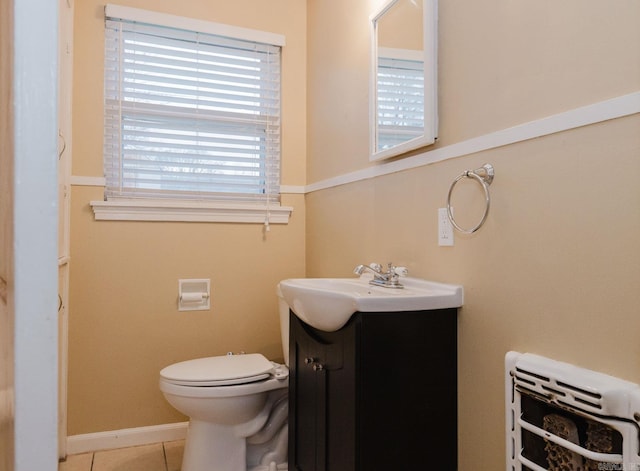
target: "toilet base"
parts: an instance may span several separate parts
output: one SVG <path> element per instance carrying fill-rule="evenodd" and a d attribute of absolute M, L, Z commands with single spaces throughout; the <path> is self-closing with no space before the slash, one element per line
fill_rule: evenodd
<path fill-rule="evenodd" d="M 275 460 L 269 464 L 258 465 L 247 469 L 247 446 L 245 438 L 235 436 L 233 432 L 227 428 L 218 426 L 214 424 L 195 420 L 191 420 L 185 445 L 181 471 L 287 471 L 287 462 L 276 464 Z M 286 436 L 286 425 L 282 431 Z M 216 440 L 211 440 L 210 436 L 216 436 Z"/>
<path fill-rule="evenodd" d="M 181 471 L 246 471 L 246 439 L 242 437 L 237 437 L 231 428 L 192 419 L 189 423 L 189 427 L 185 447 Z M 211 437 L 216 437 L 214 441 Z"/>
<path fill-rule="evenodd" d="M 287 390 L 275 391 L 271 394 L 265 411 L 268 417 L 259 418 L 250 426 L 230 427 L 194 419 L 190 419 L 185 446 L 181 471 L 285 471 L 289 468 L 287 463 L 288 443 L 288 430 L 287 419 L 288 411 Z M 248 438 L 241 432 L 252 431 Z M 255 426 L 262 427 L 256 434 Z"/>

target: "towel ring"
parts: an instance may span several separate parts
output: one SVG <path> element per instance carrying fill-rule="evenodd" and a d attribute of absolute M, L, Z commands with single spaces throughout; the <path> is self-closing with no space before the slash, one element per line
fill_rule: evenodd
<path fill-rule="evenodd" d="M 447 211 L 448 217 L 454 228 L 463 233 L 467 234 L 471 234 L 477 231 L 484 223 L 488 215 L 490 206 L 490 201 L 489 186 L 492 182 L 494 177 L 494 170 L 493 166 L 489 164 L 485 164 L 480 168 L 473 170 L 468 170 L 459 175 L 452 183 L 449 190 L 447 200 Z M 464 229 L 457 224 L 454 219 L 451 208 L 451 196 L 454 188 L 458 181 L 465 177 L 473 179 L 480 183 L 483 188 L 485 195 L 485 210 L 482 218 L 477 225 L 470 229 Z"/>

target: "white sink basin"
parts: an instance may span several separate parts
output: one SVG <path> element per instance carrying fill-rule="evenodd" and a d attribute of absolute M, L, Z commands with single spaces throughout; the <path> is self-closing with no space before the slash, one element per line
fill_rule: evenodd
<path fill-rule="evenodd" d="M 392 312 L 439 309 L 460 307 L 463 303 L 463 286 L 443 284 L 414 278 L 400 278 L 404 289 L 395 289 L 369 285 L 370 277 L 358 278 L 305 278 L 284 280 L 279 283 L 279 287 L 285 300 L 293 312 L 306 323 L 320 330 L 331 332 L 338 330 L 345 325 L 355 312 Z"/>

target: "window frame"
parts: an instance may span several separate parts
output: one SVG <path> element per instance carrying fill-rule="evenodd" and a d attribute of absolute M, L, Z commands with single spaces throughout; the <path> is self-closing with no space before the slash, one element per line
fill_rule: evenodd
<path fill-rule="evenodd" d="M 271 223 L 286 224 L 292 211 L 291 207 L 282 207 L 279 200 L 280 192 L 278 188 L 276 202 L 272 195 L 256 193 L 256 199 L 246 198 L 240 193 L 237 198 L 229 198 L 229 194 L 221 193 L 205 199 L 193 198 L 150 197 L 134 198 L 123 196 L 111 196 L 103 201 L 91 201 L 96 220 L 184 221 L 262 223 L 267 226 Z M 114 18 L 203 33 L 243 40 L 263 43 L 281 47 L 285 44 L 284 36 L 272 33 L 150 11 L 109 4 L 105 6 L 105 21 L 109 18 Z M 277 158 L 281 162 L 281 151 Z"/>

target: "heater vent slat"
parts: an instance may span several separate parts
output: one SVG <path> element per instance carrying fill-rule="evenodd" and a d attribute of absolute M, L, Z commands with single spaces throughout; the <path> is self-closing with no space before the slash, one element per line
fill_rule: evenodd
<path fill-rule="evenodd" d="M 579 406 L 583 408 L 585 406 L 593 408 L 598 411 L 602 411 L 602 394 L 570 383 L 553 378 L 552 375 L 546 376 L 521 368 L 516 368 L 516 373 L 514 376 L 514 383 L 535 391 L 547 397 L 550 395 L 561 396 L 563 404 Z"/>
<path fill-rule="evenodd" d="M 517 386 L 516 390 L 523 393 L 540 398 L 546 401 L 550 401 L 551 397 L 547 394 L 542 393 L 522 386 L 523 385 L 517 385 Z"/>
<path fill-rule="evenodd" d="M 583 399 L 578 397 L 574 397 L 573 400 L 577 403 L 589 406 L 598 409 L 602 409 L 602 405 L 598 402 L 596 403 L 589 401 Z M 559 401 L 559 402 L 563 402 L 566 406 L 567 405 L 571 406 L 571 404 L 567 404 L 563 401 Z"/>
<path fill-rule="evenodd" d="M 542 388 L 547 391 L 554 394 L 562 396 L 566 396 L 566 393 L 558 389 L 556 389 L 543 385 Z"/>
<path fill-rule="evenodd" d="M 521 463 L 526 465 L 529 468 L 534 471 L 548 471 L 547 469 L 540 466 L 525 457 L 521 454 L 520 454 L 518 458 Z"/>
<path fill-rule="evenodd" d="M 516 383 L 525 383 L 534 386 L 538 383 L 532 380 L 529 380 L 520 376 L 516 375 L 515 377 L 516 381 Z"/>
<path fill-rule="evenodd" d="M 593 452 L 544 430 L 519 418 L 518 423 L 523 429 L 527 430 L 536 435 L 576 453 L 586 458 L 599 462 L 620 464 L 624 461 L 622 455 L 618 454 L 610 454 Z"/>
<path fill-rule="evenodd" d="M 577 386 L 566 383 L 557 380 L 557 384 L 562 387 L 573 391 L 577 393 L 583 394 L 591 397 L 595 399 L 601 399 L 603 395 L 599 393 L 586 390 Z"/>
<path fill-rule="evenodd" d="M 546 382 L 549 382 L 549 378 L 545 376 L 529 371 L 523 369 L 518 367 L 516 367 L 516 371 L 520 373 L 524 373 L 525 374 Z"/>

